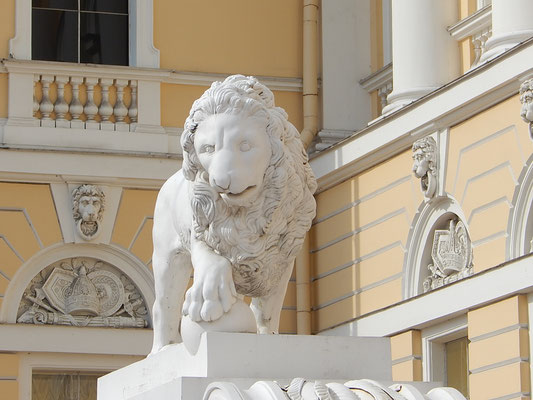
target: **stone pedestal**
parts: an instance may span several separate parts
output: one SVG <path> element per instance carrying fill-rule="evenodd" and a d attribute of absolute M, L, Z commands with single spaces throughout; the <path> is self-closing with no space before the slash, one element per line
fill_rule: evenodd
<path fill-rule="evenodd" d="M 239 387 L 247 388 L 259 380 L 272 380 L 289 383 L 294 377 L 304 377 L 308 379 L 344 381 L 357 378 L 364 378 L 391 382 L 391 364 L 390 343 L 388 338 L 376 338 L 247 334 L 206 332 L 202 336 L 196 355 L 191 355 L 183 344 L 171 345 L 156 354 L 138 362 L 104 376 L 98 380 L 98 400 L 133 399 L 137 400 L 166 399 L 200 399 L 210 383 L 218 381 L 231 382 Z"/>

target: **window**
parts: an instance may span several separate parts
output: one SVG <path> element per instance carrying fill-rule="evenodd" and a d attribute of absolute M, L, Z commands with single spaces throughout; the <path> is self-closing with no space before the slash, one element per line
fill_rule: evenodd
<path fill-rule="evenodd" d="M 455 388 L 468 398 L 468 382 L 469 378 L 467 324 L 467 316 L 465 314 L 437 325 L 423 329 L 421 333 L 422 338 L 423 378 L 424 381 L 441 381 L 443 385 Z"/>
<path fill-rule="evenodd" d="M 97 400 L 97 379 L 106 373 L 92 373 L 87 371 L 81 372 L 54 372 L 44 371 L 42 372 L 34 372 L 32 376 L 32 400 Z"/>
<path fill-rule="evenodd" d="M 128 65 L 129 60 L 128 13 L 128 0 L 32 0 L 32 59 L 37 60 L 72 62 L 117 65 Z"/>
<path fill-rule="evenodd" d="M 445 343 L 446 371 L 447 385 L 458 390 L 466 397 L 468 397 L 468 337 L 463 337 Z"/>

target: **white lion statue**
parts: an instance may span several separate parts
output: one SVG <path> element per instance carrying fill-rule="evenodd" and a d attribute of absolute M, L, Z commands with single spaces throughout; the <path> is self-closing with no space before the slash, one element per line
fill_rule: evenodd
<path fill-rule="evenodd" d="M 295 259 L 315 215 L 314 193 L 316 182 L 297 130 L 288 120 L 284 110 L 275 106 L 272 92 L 254 78 L 234 75 L 221 82 L 215 82 L 192 106 L 181 140 L 184 152 L 182 169 L 168 179 L 159 193 L 155 209 L 153 234 L 154 250 L 152 261 L 155 279 L 156 298 L 153 310 L 154 340 L 152 354 L 169 344 L 182 342 L 179 330 L 181 312 L 193 321 L 214 321 L 230 310 L 238 297 L 252 296 L 251 308 L 254 313 L 259 333 L 277 333 L 283 300 Z M 193 268 L 194 272 L 193 284 L 184 296 Z"/>

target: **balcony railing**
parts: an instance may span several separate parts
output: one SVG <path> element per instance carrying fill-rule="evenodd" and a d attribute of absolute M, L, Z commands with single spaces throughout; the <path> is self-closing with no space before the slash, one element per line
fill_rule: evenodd
<path fill-rule="evenodd" d="M 12 146 L 37 148 L 72 149 L 145 153 L 180 153 L 178 128 L 164 128 L 161 124 L 161 84 L 171 72 L 157 69 L 35 61 L 3 60 L 1 64 L 9 75 L 8 104 L 8 117 L 3 128 L 2 143 Z"/>
<path fill-rule="evenodd" d="M 86 77 L 78 73 L 69 76 L 60 74 L 55 75 L 35 74 L 34 79 L 33 115 L 41 127 L 71 128 L 94 129 L 124 131 L 135 131 L 138 116 L 137 99 L 137 92 L 138 80 L 134 79 L 130 80 L 122 79 Z"/>

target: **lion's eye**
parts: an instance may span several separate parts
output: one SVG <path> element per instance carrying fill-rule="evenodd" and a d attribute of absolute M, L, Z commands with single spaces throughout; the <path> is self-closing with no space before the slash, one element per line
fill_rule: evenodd
<path fill-rule="evenodd" d="M 216 148 L 212 145 L 202 145 L 200 149 L 200 153 L 213 153 L 215 149 Z"/>
<path fill-rule="evenodd" d="M 244 141 L 240 143 L 240 149 L 242 152 L 246 152 L 250 150 L 251 148 L 251 147 L 249 143 L 250 142 Z"/>

